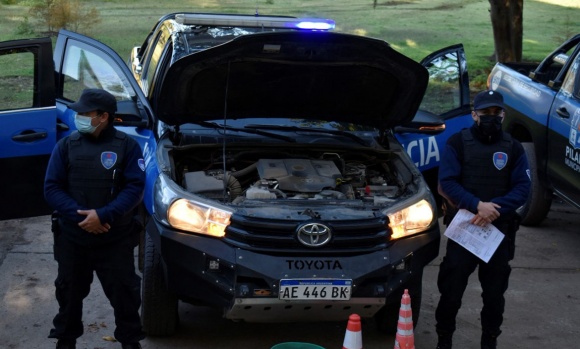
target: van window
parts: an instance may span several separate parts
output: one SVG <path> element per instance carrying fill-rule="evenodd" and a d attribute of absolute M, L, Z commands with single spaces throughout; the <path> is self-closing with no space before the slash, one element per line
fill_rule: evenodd
<path fill-rule="evenodd" d="M 0 51 L 0 66 L 3 68 L 0 71 L 0 110 L 21 109 L 34 107 L 35 78 L 35 53 L 30 52 L 28 48 L 21 50 L 14 50 Z"/>
<path fill-rule="evenodd" d="M 85 88 L 98 88 L 106 90 L 115 96 L 118 101 L 128 100 L 135 96 L 135 92 L 124 74 L 112 60 L 109 60 L 98 51 L 91 46 L 75 41 L 69 41 L 66 50 L 63 71 L 64 78 L 63 97 L 69 100 L 74 101 L 78 100 L 82 92 Z"/>
<path fill-rule="evenodd" d="M 169 37 L 169 33 L 166 27 L 163 27 L 159 33 L 153 47 L 153 52 L 149 56 L 149 60 L 146 64 L 145 70 L 145 74 L 143 78 L 144 86 L 145 84 L 150 92 L 155 77 L 155 73 L 157 69 L 166 46 L 167 41 Z"/>

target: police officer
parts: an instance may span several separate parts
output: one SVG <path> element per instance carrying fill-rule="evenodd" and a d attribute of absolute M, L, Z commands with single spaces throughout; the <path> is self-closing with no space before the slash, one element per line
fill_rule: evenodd
<path fill-rule="evenodd" d="M 77 338 L 83 334 L 82 311 L 83 299 L 88 295 L 95 271 L 114 310 L 116 326 L 114 334 L 124 349 L 142 348 L 138 342 L 144 338 L 138 311 L 141 303 L 140 294 L 140 278 L 135 272 L 134 261 L 135 233 L 134 210 L 142 199 L 144 187 L 144 163 L 139 145 L 129 136 L 113 127 L 114 115 L 117 109 L 116 98 L 103 89 L 85 89 L 78 102 L 72 104 L 68 107 L 76 112 L 75 123 L 77 131 L 59 141 L 52 153 L 46 173 L 44 190 L 46 200 L 58 212 L 60 233 L 55 239 L 58 267 L 58 273 L 55 284 L 59 310 L 53 321 L 54 328 L 50 331 L 49 338 L 58 338 L 56 348 L 65 349 L 75 348 Z"/>
<path fill-rule="evenodd" d="M 449 138 L 441 159 L 439 170 L 439 193 L 443 196 L 445 203 L 445 224 L 449 224 L 458 209 L 465 209 L 476 215 L 469 222 L 482 227 L 492 224 L 506 235 L 487 264 L 469 251 L 452 240 L 448 240 L 446 254 L 441 264 L 437 282 L 441 295 L 436 311 L 436 330 L 438 334 L 438 349 L 452 349 L 452 335 L 456 328 L 456 318 L 469 277 L 477 267 L 482 290 L 483 307 L 480 315 L 482 328 L 481 349 L 495 349 L 502 322 L 505 303 L 504 294 L 508 287 L 508 282 L 511 269 L 509 262 L 514 257 L 515 241 L 515 233 L 520 225 L 516 209 L 524 204 L 530 191 L 530 180 L 527 174 L 528 162 L 521 144 L 502 131 L 501 127 L 504 116 L 503 97 L 498 91 L 483 91 L 474 97 L 472 116 L 474 123 L 471 128 L 462 130 Z"/>

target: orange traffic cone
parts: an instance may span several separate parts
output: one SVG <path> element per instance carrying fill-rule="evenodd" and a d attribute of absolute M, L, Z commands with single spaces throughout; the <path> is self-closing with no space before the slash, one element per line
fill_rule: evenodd
<path fill-rule="evenodd" d="M 343 344 L 343 349 L 362 349 L 362 340 L 361 323 L 360 316 L 356 314 L 350 314 L 348 322 L 347 327 Z"/>
<path fill-rule="evenodd" d="M 406 288 L 402 297 L 400 310 L 394 349 L 415 349 L 414 342 L 413 325 L 411 303 L 410 297 Z"/>

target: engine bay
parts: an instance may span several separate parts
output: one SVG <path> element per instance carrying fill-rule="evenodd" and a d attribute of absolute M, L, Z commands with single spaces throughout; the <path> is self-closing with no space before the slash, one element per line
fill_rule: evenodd
<path fill-rule="evenodd" d="M 312 149 L 305 146 L 261 148 L 242 146 L 229 146 L 226 152 L 219 146 L 207 146 L 173 147 L 168 153 L 175 182 L 179 184 L 188 192 L 228 204 L 239 204 L 248 200 L 359 200 L 376 205 L 381 205 L 394 202 L 405 193 L 412 180 L 412 175 L 402 163 L 396 151 L 369 149 L 364 151 L 340 148 Z"/>

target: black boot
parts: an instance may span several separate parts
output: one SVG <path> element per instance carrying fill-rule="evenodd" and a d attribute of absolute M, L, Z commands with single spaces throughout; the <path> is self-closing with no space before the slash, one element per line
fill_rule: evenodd
<path fill-rule="evenodd" d="M 436 349 L 452 349 L 452 334 L 448 333 L 438 333 L 438 343 Z"/>
<path fill-rule="evenodd" d="M 139 342 L 134 342 L 136 343 L 126 343 L 122 344 L 122 349 L 140 349 L 142 348 Z"/>
<path fill-rule="evenodd" d="M 64 339 L 58 339 L 56 346 L 56 349 L 76 349 L 76 340 Z"/>
<path fill-rule="evenodd" d="M 481 349 L 496 349 L 497 347 L 497 338 L 499 334 L 491 334 L 484 332 L 483 331 L 481 338 Z"/>

